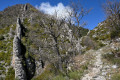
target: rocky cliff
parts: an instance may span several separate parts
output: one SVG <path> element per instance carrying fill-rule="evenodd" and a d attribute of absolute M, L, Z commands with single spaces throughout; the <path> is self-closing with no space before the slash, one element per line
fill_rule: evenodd
<path fill-rule="evenodd" d="M 15 78 L 19 80 L 26 80 L 27 78 L 26 79 L 26 74 L 25 69 L 23 65 L 23 55 L 21 49 L 21 29 L 22 31 L 21 27 L 20 18 L 18 18 L 17 21 L 16 31 L 16 35 L 14 36 L 13 45 L 13 57 L 14 55 L 13 59 L 14 63 L 15 74 Z"/>

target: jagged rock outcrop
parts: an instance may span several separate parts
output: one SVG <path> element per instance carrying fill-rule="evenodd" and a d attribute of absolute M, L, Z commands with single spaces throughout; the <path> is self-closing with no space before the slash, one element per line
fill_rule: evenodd
<path fill-rule="evenodd" d="M 10 30 L 8 34 L 9 35 L 9 39 L 13 38 L 14 36 L 13 32 L 14 34 L 13 26 L 14 25 L 10 26 Z"/>
<path fill-rule="evenodd" d="M 22 18 L 21 16 L 21 20 L 23 23 L 23 20 L 25 17 L 26 12 L 27 8 L 27 4 L 26 4 L 22 6 L 21 9 L 22 15 L 21 13 Z"/>
<path fill-rule="evenodd" d="M 68 37 L 66 38 L 68 38 L 70 42 L 74 44 L 74 46 L 71 50 L 71 48 L 69 48 L 69 51 L 77 51 L 80 55 L 81 53 L 81 47 L 82 47 L 80 43 L 81 43 L 80 38 L 76 39 L 75 38 L 72 31 L 66 23 L 64 26 L 64 31 L 65 29 L 67 33 L 68 31 L 67 35 L 68 33 Z"/>
<path fill-rule="evenodd" d="M 20 39 L 16 36 L 15 35 L 13 42 L 13 52 L 15 63 L 14 67 L 15 71 L 15 78 L 19 79 L 20 80 L 26 80 L 26 74 L 24 70 L 23 64 L 22 63 L 21 50 Z"/>
<path fill-rule="evenodd" d="M 17 20 L 17 22 L 16 33 L 17 37 L 21 40 L 21 22 L 19 17 Z"/>
<path fill-rule="evenodd" d="M 78 38 L 78 40 L 76 42 L 76 47 L 75 47 L 78 53 L 81 54 L 81 51 L 82 47 L 80 43 L 81 43 L 80 38 Z"/>
<path fill-rule="evenodd" d="M 13 65 L 14 63 L 15 74 L 15 78 L 19 80 L 26 80 L 26 73 L 23 66 L 22 60 L 21 47 L 21 28 L 20 24 L 21 26 L 20 21 L 20 17 L 19 19 L 18 17 L 17 22 L 16 34 L 13 41 L 13 63 L 14 61 Z"/>
<path fill-rule="evenodd" d="M 20 42 L 21 42 L 19 38 L 17 37 L 19 36 L 15 36 L 13 42 L 13 52 L 15 56 L 20 56 L 21 54 L 21 47 Z"/>
<path fill-rule="evenodd" d="M 35 61 L 36 67 L 36 75 L 38 75 L 42 73 L 43 72 L 44 64 L 41 64 L 44 62 L 41 60 L 37 60 L 39 61 Z"/>

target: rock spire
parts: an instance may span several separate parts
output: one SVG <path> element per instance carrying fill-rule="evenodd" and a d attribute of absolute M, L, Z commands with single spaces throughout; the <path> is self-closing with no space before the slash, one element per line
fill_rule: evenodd
<path fill-rule="evenodd" d="M 14 36 L 13 45 L 13 58 L 14 64 L 15 74 L 15 78 L 19 80 L 27 80 L 26 75 L 26 71 L 25 73 L 24 67 L 22 62 L 22 58 L 21 45 L 21 25 L 20 18 L 17 18 L 17 22 L 16 31 L 16 35 Z"/>

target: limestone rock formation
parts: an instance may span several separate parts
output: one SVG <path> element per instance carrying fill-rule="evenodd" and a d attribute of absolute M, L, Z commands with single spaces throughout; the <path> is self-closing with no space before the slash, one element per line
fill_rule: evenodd
<path fill-rule="evenodd" d="M 21 23 L 20 18 L 17 18 L 17 23 L 16 34 L 19 39 L 21 39 Z"/>
<path fill-rule="evenodd" d="M 9 39 L 13 38 L 14 36 L 13 32 L 14 34 L 13 26 L 13 24 L 10 28 L 10 30 L 8 34 L 9 35 Z"/>
<path fill-rule="evenodd" d="M 25 12 L 27 9 L 27 4 L 25 4 L 24 9 Z"/>
<path fill-rule="evenodd" d="M 66 23 L 64 26 L 65 29 L 63 29 L 67 31 L 65 32 L 69 32 L 66 34 L 68 34 L 68 38 L 71 43 L 75 44 L 73 48 L 74 49 L 68 49 L 71 51 L 77 51 L 80 55 L 81 53 L 81 46 L 80 41 L 81 43 L 80 38 L 77 39 L 77 41 L 73 35 L 73 32 L 72 31 L 68 26 Z"/>
<path fill-rule="evenodd" d="M 21 29 L 20 22 L 20 18 L 18 18 L 17 21 L 17 25 L 16 32 L 17 32 L 14 38 L 13 43 L 13 56 L 14 60 L 13 58 L 14 63 L 13 61 L 14 65 L 15 73 L 15 78 L 19 80 L 26 80 L 26 73 L 25 73 L 22 61 L 21 47 Z"/>
<path fill-rule="evenodd" d="M 15 78 L 19 80 L 28 80 L 26 78 L 26 74 L 23 67 L 22 62 L 20 58 L 16 56 L 15 59 Z"/>
<path fill-rule="evenodd" d="M 20 56 L 21 54 L 21 50 L 20 39 L 16 36 L 15 35 L 13 42 L 13 52 L 15 56 Z"/>
<path fill-rule="evenodd" d="M 42 60 L 37 60 L 39 61 L 35 61 L 36 67 L 36 75 L 38 75 L 43 72 L 43 67 Z"/>
<path fill-rule="evenodd" d="M 76 47 L 75 47 L 77 51 L 77 52 L 81 54 L 81 47 L 82 47 L 80 43 L 81 42 L 79 37 L 78 40 L 76 42 Z"/>
<path fill-rule="evenodd" d="M 21 14 L 22 18 L 21 16 L 21 21 L 22 23 L 24 19 L 26 15 L 25 16 L 26 13 L 27 7 L 28 9 L 27 4 L 23 5 L 21 8 L 21 12 L 22 12 Z"/>

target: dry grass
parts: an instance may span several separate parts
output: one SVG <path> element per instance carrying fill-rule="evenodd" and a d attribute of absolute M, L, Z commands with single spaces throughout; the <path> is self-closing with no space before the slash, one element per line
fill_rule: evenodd
<path fill-rule="evenodd" d="M 92 50 L 90 50 L 88 51 L 84 54 L 80 55 L 78 55 L 75 57 L 74 58 L 74 68 L 78 70 L 85 69 L 83 70 L 87 70 L 90 66 L 92 66 L 91 62 L 92 64 L 92 59 L 94 59 L 94 55 L 92 54 L 96 51 Z"/>

